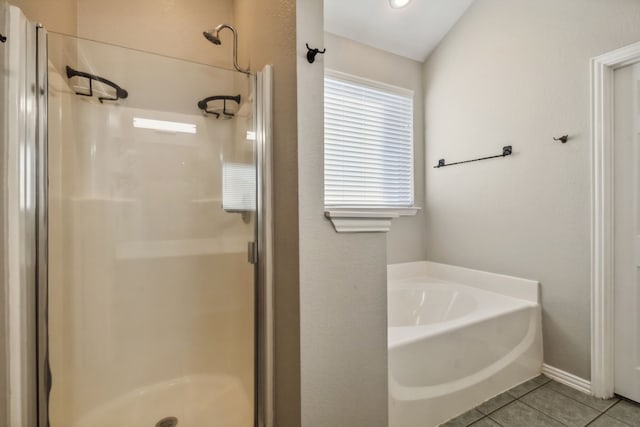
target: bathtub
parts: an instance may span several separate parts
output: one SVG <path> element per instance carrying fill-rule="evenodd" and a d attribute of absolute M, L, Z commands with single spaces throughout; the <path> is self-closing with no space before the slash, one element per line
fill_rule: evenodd
<path fill-rule="evenodd" d="M 460 414 L 518 384 L 540 374 L 542 366 L 541 312 L 539 300 L 539 284 L 534 281 L 430 262 L 411 263 L 390 265 L 388 269 L 388 341 L 389 363 L 389 427 L 436 426 Z"/>

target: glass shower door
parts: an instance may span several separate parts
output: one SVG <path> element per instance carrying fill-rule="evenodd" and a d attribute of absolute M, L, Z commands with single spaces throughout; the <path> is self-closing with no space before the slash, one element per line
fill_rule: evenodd
<path fill-rule="evenodd" d="M 49 102 L 48 121 L 49 215 L 48 348 L 51 377 L 48 409 L 51 427 L 172 427 L 248 427 L 254 425 L 255 400 L 255 271 L 247 256 L 248 243 L 256 240 L 256 164 L 253 95 L 254 77 L 222 69 L 56 34 L 49 34 Z"/>

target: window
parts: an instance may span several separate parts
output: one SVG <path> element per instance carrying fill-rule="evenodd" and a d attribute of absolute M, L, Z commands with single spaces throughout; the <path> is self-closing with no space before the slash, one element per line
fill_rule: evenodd
<path fill-rule="evenodd" d="M 325 137 L 324 159 L 325 205 L 328 215 L 335 208 L 365 208 L 372 211 L 382 208 L 391 209 L 413 208 L 414 202 L 413 175 L 413 92 L 334 72 L 327 72 L 324 83 L 325 93 L 324 119 Z"/>

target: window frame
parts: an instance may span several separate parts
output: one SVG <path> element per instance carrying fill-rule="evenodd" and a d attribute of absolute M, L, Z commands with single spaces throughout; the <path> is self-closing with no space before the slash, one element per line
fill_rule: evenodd
<path fill-rule="evenodd" d="M 327 68 L 323 77 L 323 88 L 327 77 L 379 90 L 411 99 L 411 143 L 410 147 L 411 161 L 411 181 L 410 179 L 412 206 L 373 206 L 351 205 L 335 205 L 327 206 L 324 202 L 325 190 L 324 181 L 325 177 L 324 162 L 324 148 L 323 152 L 323 203 L 326 217 L 331 220 L 337 232 L 386 232 L 390 230 L 391 220 L 403 216 L 415 216 L 421 208 L 416 206 L 415 179 L 416 175 L 415 140 L 415 122 L 416 106 L 415 91 L 405 88 L 346 73 Z M 323 102 L 323 126 L 324 124 L 324 100 Z M 323 147 L 326 142 L 323 135 Z"/>

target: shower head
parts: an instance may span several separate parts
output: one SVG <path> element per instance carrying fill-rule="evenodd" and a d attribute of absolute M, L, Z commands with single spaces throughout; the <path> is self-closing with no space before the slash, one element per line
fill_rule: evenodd
<path fill-rule="evenodd" d="M 214 30 L 210 30 L 210 31 L 203 32 L 203 35 L 207 40 L 216 45 L 221 45 L 221 41 L 218 36 L 218 32 Z"/>
<path fill-rule="evenodd" d="M 207 40 L 216 45 L 221 45 L 222 43 L 219 35 L 220 31 L 226 28 L 232 31 L 233 35 L 233 55 L 234 67 L 239 71 L 246 74 L 250 74 L 250 69 L 243 69 L 238 65 L 237 60 L 237 33 L 234 27 L 230 25 L 226 24 L 221 24 L 211 30 L 203 32 L 203 35 Z"/>
<path fill-rule="evenodd" d="M 225 28 L 231 29 L 234 35 L 234 41 L 236 38 L 236 33 L 235 28 L 229 25 L 225 24 L 221 24 L 214 28 L 208 31 L 203 32 L 203 35 L 207 40 L 216 45 L 222 45 L 221 40 L 219 36 L 220 31 Z"/>

